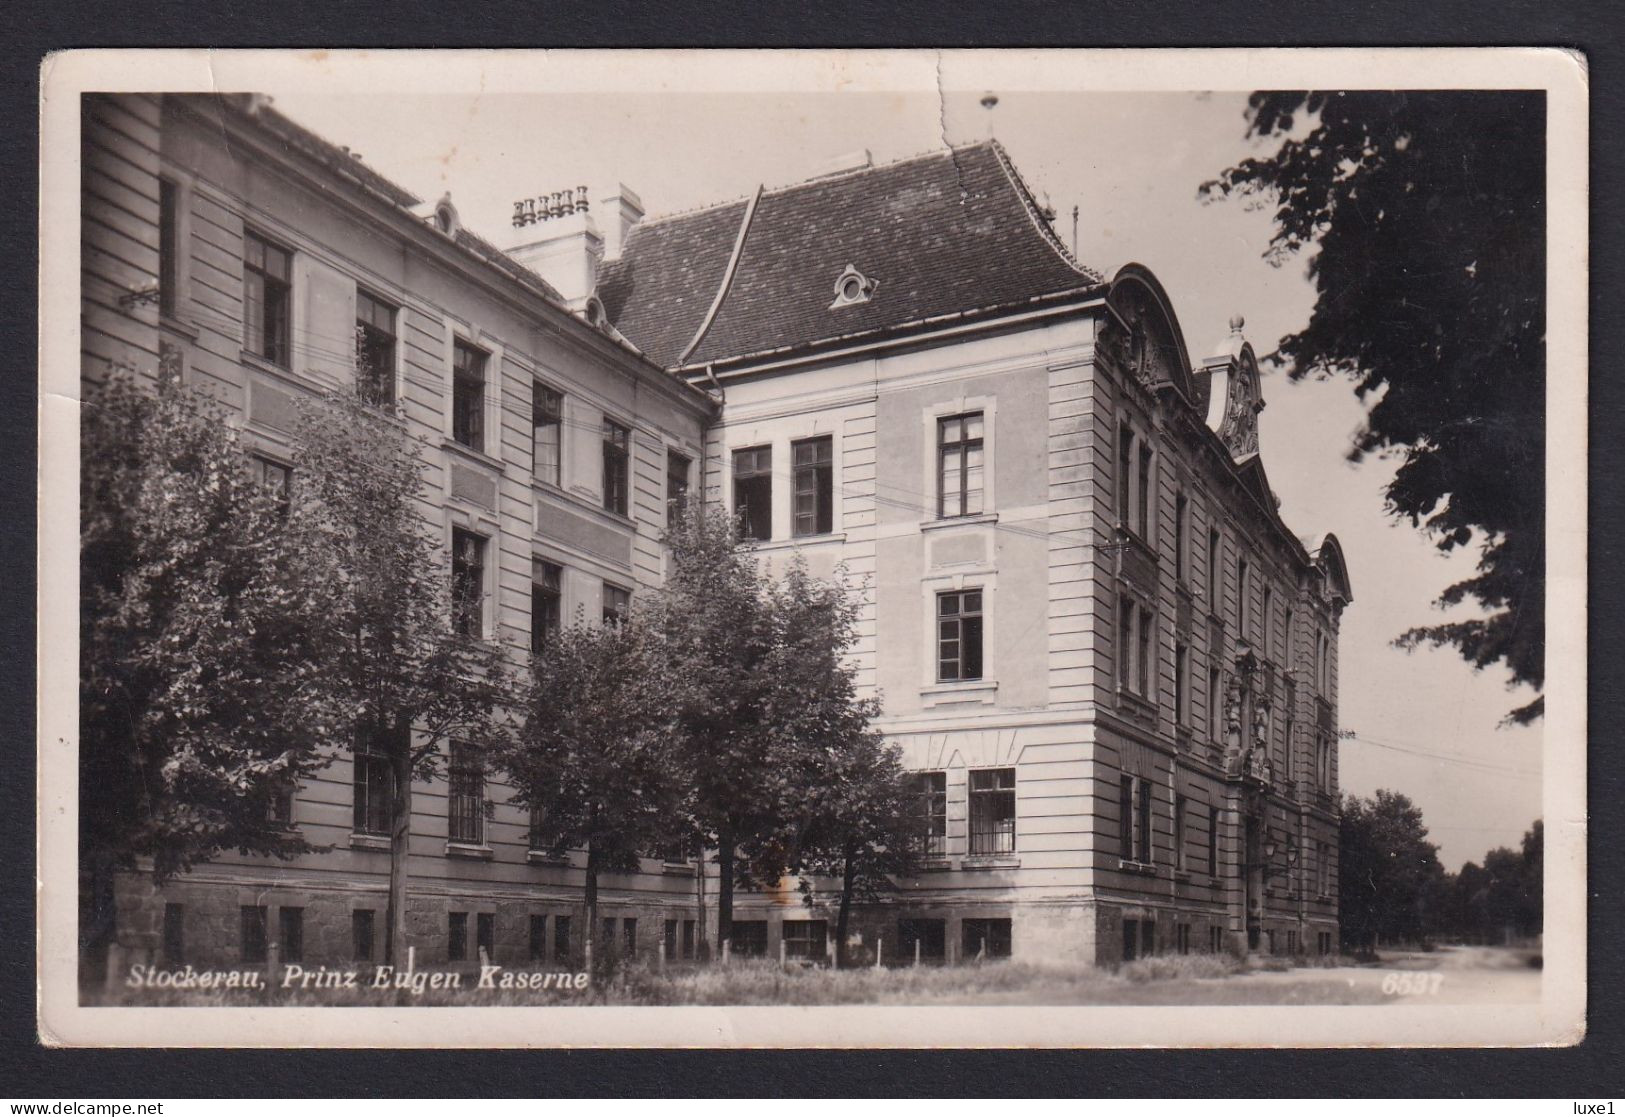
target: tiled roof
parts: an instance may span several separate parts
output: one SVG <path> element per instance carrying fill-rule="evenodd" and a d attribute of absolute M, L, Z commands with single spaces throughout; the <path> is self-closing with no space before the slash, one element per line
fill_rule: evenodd
<path fill-rule="evenodd" d="M 931 319 L 1020 306 L 1033 300 L 1099 286 L 1100 275 L 1071 261 L 998 144 L 990 141 L 873 168 L 853 171 L 762 193 L 750 220 L 738 262 L 717 312 L 692 352 L 684 355 L 700 330 L 723 282 L 749 204 L 740 202 L 645 222 L 634 228 L 620 258 L 602 267 L 597 291 L 611 322 L 656 362 L 671 367 L 804 347 L 856 335 L 874 335 Z M 831 309 L 837 279 L 849 265 L 878 283 L 867 302 Z"/>

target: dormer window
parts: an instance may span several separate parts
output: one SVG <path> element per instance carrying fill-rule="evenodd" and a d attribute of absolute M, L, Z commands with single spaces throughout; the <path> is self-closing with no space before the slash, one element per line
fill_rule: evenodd
<path fill-rule="evenodd" d="M 853 266 L 848 264 L 834 285 L 835 298 L 829 309 L 867 302 L 878 285 L 876 280 L 866 277 Z"/>

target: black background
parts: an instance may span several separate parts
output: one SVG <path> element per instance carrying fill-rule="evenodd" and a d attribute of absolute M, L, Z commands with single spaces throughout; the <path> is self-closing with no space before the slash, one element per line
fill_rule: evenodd
<path fill-rule="evenodd" d="M 1622 889 L 1621 779 L 1620 606 L 1622 385 L 1619 197 L 1625 118 L 1620 99 L 1620 9 L 1604 3 L 1379 0 L 1274 4 L 1262 2 L 942 3 L 705 3 L 694 0 L 579 4 L 297 0 L 255 5 L 28 1 L 7 6 L 0 57 L 0 333 L 7 358 L 0 361 L 0 854 L 0 1006 L 6 1028 L 0 1054 L 0 1095 L 19 1100 L 252 1096 L 981 1096 L 1412 1096 L 1601 1098 L 1620 1095 Z M 1562 46 L 1584 53 L 1591 78 L 1591 288 L 1590 621 L 1589 1033 L 1582 1045 L 1567 1049 L 1438 1051 L 738 1052 L 61 1051 L 39 1047 L 35 1031 L 34 917 L 34 737 L 38 98 L 39 64 L 52 49 L 122 46 L 518 47 L 523 46 L 943 46 L 1285 46 L 1289 45 Z"/>

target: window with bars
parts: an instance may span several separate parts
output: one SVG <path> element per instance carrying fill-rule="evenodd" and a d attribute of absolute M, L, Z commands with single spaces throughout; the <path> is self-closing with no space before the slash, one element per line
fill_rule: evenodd
<path fill-rule="evenodd" d="M 283 368 L 290 366 L 291 252 L 252 232 L 245 230 L 243 283 L 245 346 L 248 351 Z"/>
<path fill-rule="evenodd" d="M 452 619 L 454 631 L 462 635 L 478 637 L 483 635 L 483 614 L 485 571 L 484 562 L 486 539 L 469 531 L 454 528 L 452 534 Z"/>
<path fill-rule="evenodd" d="M 825 436 L 792 443 L 793 471 L 793 534 L 797 536 L 828 534 L 833 530 L 833 470 L 832 437 Z"/>
<path fill-rule="evenodd" d="M 938 419 L 938 518 L 981 514 L 984 510 L 984 417 L 981 411 Z"/>
<path fill-rule="evenodd" d="M 631 608 L 631 591 L 605 582 L 602 594 L 602 622 L 607 625 L 619 625 L 629 617 Z"/>
<path fill-rule="evenodd" d="M 561 626 L 562 608 L 562 569 L 559 565 L 538 559 L 533 561 L 531 650 L 538 653 L 547 642 L 557 636 Z"/>
<path fill-rule="evenodd" d="M 353 829 L 356 833 L 383 836 L 390 835 L 393 807 L 393 768 L 386 747 L 387 741 L 369 731 L 358 734 L 353 754 Z M 399 748 L 405 748 L 405 742 L 397 742 Z"/>
<path fill-rule="evenodd" d="M 918 801 L 922 825 L 921 829 L 922 851 L 925 856 L 941 856 L 946 854 L 946 832 L 947 828 L 946 807 L 946 772 L 940 771 L 912 773 L 911 780 Z"/>
<path fill-rule="evenodd" d="M 628 514 L 631 432 L 629 428 L 605 417 L 603 424 L 602 441 L 603 469 L 603 508 L 624 517 Z"/>
<path fill-rule="evenodd" d="M 668 449 L 666 474 L 667 480 L 667 522 L 668 528 L 675 526 L 686 511 L 690 486 L 691 461 L 687 456 Z"/>
<path fill-rule="evenodd" d="M 448 768 L 448 842 L 467 845 L 482 845 L 484 840 L 485 804 L 485 778 L 482 757 L 469 745 L 454 742 L 451 747 Z"/>
<path fill-rule="evenodd" d="M 977 856 L 1014 853 L 1016 833 L 1015 768 L 975 770 L 971 772 L 969 785 L 970 811 L 970 855 Z"/>
<path fill-rule="evenodd" d="M 364 290 L 357 290 L 356 358 L 357 392 L 366 403 L 382 408 L 392 407 L 395 402 L 396 345 L 396 307 Z"/>
<path fill-rule="evenodd" d="M 174 316 L 178 305 L 179 246 L 179 189 L 174 181 L 160 178 L 159 255 L 159 314 L 168 317 Z"/>
<path fill-rule="evenodd" d="M 562 468 L 563 394 L 540 383 L 533 386 L 533 476 L 536 481 L 556 486 L 561 484 Z"/>
<path fill-rule="evenodd" d="M 477 452 L 483 452 L 485 448 L 484 419 L 487 353 L 457 338 L 453 348 L 452 436 L 455 442 Z"/>
<path fill-rule="evenodd" d="M 787 920 L 782 923 L 783 940 L 786 958 L 810 960 L 823 960 L 827 955 L 827 922 L 823 920 Z"/>
<path fill-rule="evenodd" d="M 938 594 L 937 637 L 938 682 L 980 680 L 983 676 L 983 609 L 982 590 L 966 590 Z"/>
<path fill-rule="evenodd" d="M 733 477 L 734 511 L 743 538 L 764 541 L 772 539 L 772 447 L 762 446 L 733 451 Z"/>

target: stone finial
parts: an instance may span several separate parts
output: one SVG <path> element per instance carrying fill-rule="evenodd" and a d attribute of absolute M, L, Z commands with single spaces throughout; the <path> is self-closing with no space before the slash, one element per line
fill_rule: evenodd
<path fill-rule="evenodd" d="M 1245 323 L 1245 318 L 1238 313 L 1231 316 L 1229 320 L 1229 326 L 1232 334 L 1239 335 L 1242 333 Z"/>

